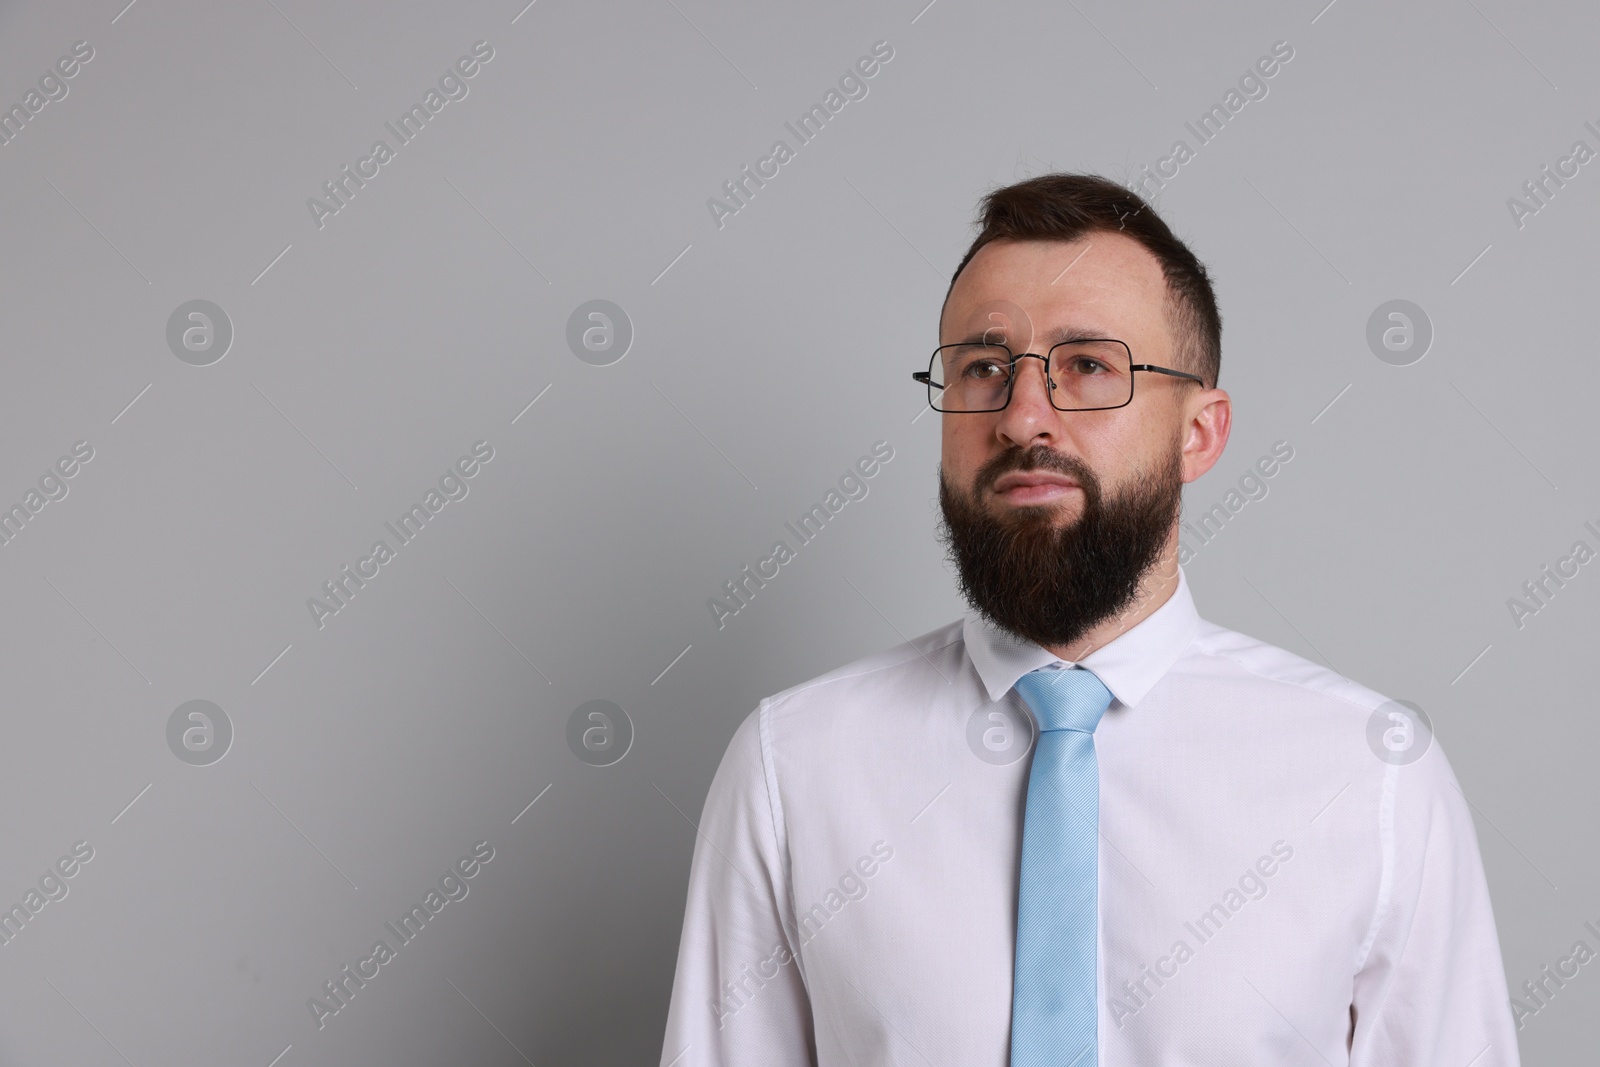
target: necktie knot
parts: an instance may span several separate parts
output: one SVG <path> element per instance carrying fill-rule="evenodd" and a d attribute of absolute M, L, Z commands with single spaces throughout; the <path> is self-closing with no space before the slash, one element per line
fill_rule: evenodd
<path fill-rule="evenodd" d="M 1071 669 L 1039 669 L 1026 674 L 1015 683 L 1015 689 L 1034 713 L 1041 731 L 1066 730 L 1093 734 L 1111 699 L 1111 694 L 1104 684 L 1089 670 L 1076 666 Z"/>

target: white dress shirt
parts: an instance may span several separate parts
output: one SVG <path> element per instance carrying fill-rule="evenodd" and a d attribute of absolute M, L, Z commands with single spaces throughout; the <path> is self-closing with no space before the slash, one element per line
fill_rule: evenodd
<path fill-rule="evenodd" d="M 1380 760 L 1368 735 L 1384 696 L 1286 651 L 1200 619 L 1181 571 L 1176 592 L 1147 618 L 1082 659 L 1114 696 L 1094 735 L 1100 782 L 1098 1029 L 1100 1065 L 1182 1067 L 1516 1067 L 1518 1055 L 1495 926 L 1468 805 L 1436 740 L 1412 763 Z M 1026 672 L 1062 661 L 972 616 L 763 700 L 734 733 L 703 804 L 662 1058 L 663 1067 L 1004 1067 L 1008 1064 L 1017 888 L 1034 720 L 1012 685 Z"/>

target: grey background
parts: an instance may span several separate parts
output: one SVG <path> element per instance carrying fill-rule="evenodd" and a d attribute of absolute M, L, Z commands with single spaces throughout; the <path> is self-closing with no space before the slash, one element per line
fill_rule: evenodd
<path fill-rule="evenodd" d="M 1600 522 L 1595 450 L 1594 290 L 1600 163 L 1588 165 L 1519 229 L 1505 202 L 1600 120 L 1596 9 L 1575 3 L 1022 3 L 716 4 L 705 0 L 369 5 L 115 1 L 0 7 L 0 100 L 9 108 L 79 39 L 96 55 L 0 154 L 0 295 L 6 348 L 0 406 L 0 505 L 11 506 L 79 439 L 95 456 L 0 554 L 4 696 L 0 898 L 12 904 L 79 839 L 96 854 L 0 954 L 0 1063 L 20 1064 L 648 1063 L 658 1058 L 698 811 L 727 737 L 762 696 L 956 618 L 961 608 L 934 537 L 938 428 L 908 376 L 935 341 L 937 307 L 983 191 L 1054 168 L 1127 175 L 1159 157 L 1279 39 L 1295 57 L 1164 190 L 1160 210 L 1214 271 L 1225 320 L 1223 382 L 1237 405 L 1232 446 L 1185 505 L 1204 511 L 1280 439 L 1295 457 L 1187 568 L 1201 612 L 1426 708 L 1474 807 L 1512 988 L 1564 954 L 1596 919 L 1594 653 L 1600 565 L 1590 564 L 1519 630 L 1505 602 Z M 496 858 L 320 1032 L 306 1001 L 480 839 Z M 469 488 L 319 631 L 305 604 L 480 439 L 496 450 Z M 879 439 L 896 455 L 835 521 L 719 632 L 706 605 Z M 895 50 L 869 86 L 720 230 L 705 205 L 881 39 Z M 320 230 L 305 204 L 480 39 L 495 58 Z M 1587 968 L 1521 1031 L 1525 1063 L 1573 1062 L 1595 1043 L 1600 979 Z M 193 298 L 216 302 L 233 322 L 232 350 L 206 368 L 179 361 L 165 343 L 168 315 Z M 625 308 L 635 335 L 625 359 L 597 368 L 567 348 L 568 315 L 594 298 Z M 1417 302 L 1435 329 L 1427 357 L 1399 368 L 1366 345 L 1367 317 L 1391 298 Z M 574 708 L 601 698 L 626 709 L 635 737 L 620 763 L 587 766 L 565 741 Z M 235 732 L 224 760 L 192 767 L 167 748 L 167 718 L 195 698 L 223 707 Z"/>

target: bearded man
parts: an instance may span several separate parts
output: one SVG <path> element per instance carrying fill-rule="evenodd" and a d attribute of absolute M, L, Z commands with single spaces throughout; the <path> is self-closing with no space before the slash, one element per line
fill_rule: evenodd
<path fill-rule="evenodd" d="M 692 864 L 662 1067 L 1082 1067 L 1138 1065 L 1516 1067 L 1518 1055 L 1495 925 L 1469 809 L 1444 754 L 1411 708 L 1287 651 L 1201 619 L 1178 559 L 1181 488 L 1215 466 L 1230 436 L 1231 398 L 1218 387 L 1222 326 L 1206 269 L 1145 201 L 1098 176 L 1052 174 L 987 195 L 976 240 L 956 270 L 940 317 L 938 349 L 913 375 L 942 419 L 941 532 L 972 610 L 961 620 L 763 700 L 734 733 L 706 798 Z"/>

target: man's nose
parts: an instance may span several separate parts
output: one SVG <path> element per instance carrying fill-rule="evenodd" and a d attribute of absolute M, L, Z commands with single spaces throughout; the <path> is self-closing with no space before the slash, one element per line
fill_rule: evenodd
<path fill-rule="evenodd" d="M 1015 358 L 1012 369 L 1013 381 L 1010 401 L 1002 413 L 997 429 L 1000 436 L 1015 444 L 1027 446 L 1041 436 L 1053 436 L 1058 428 L 1056 411 L 1050 401 L 1050 384 L 1045 373 L 1045 357 L 1025 352 Z"/>
<path fill-rule="evenodd" d="M 1014 379 L 1012 390 L 1012 402 L 1015 403 L 1020 393 L 1025 390 L 1040 391 L 1036 398 L 1042 400 L 1046 406 L 1051 406 L 1049 397 L 1051 386 L 1047 374 L 1047 361 L 1046 357 L 1030 353 L 1016 355 L 1012 370 Z M 1024 362 L 1029 360 L 1038 361 L 1037 365 Z"/>

